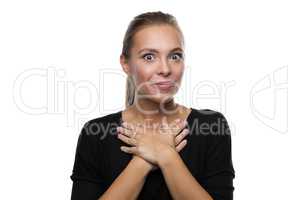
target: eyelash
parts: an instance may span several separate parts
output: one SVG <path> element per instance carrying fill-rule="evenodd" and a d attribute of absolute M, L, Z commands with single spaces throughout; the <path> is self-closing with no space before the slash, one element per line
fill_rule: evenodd
<path fill-rule="evenodd" d="M 180 60 L 181 59 L 183 58 L 183 54 L 181 53 L 175 53 L 172 55 L 178 55 Z"/>
<path fill-rule="evenodd" d="M 146 60 L 145 57 L 149 55 L 150 55 L 154 56 L 155 55 L 151 53 L 147 53 L 145 54 L 141 57 L 147 61 L 152 61 L 150 60 Z M 170 56 L 177 55 L 179 56 L 179 59 L 182 59 L 183 58 L 183 54 L 181 53 L 175 53 Z"/>

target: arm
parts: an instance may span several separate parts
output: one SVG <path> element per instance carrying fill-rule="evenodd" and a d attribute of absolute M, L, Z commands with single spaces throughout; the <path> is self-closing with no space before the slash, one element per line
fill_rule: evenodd
<path fill-rule="evenodd" d="M 199 177 L 198 177 L 201 184 L 207 190 L 214 200 L 232 200 L 234 191 L 233 180 L 235 176 L 235 171 L 233 165 L 232 159 L 231 142 L 231 132 L 227 121 L 225 117 L 222 113 L 218 112 L 211 116 L 212 118 L 209 123 L 212 128 L 210 130 L 210 134 L 205 134 L 205 148 L 206 149 L 205 154 L 204 173 Z"/>
<path fill-rule="evenodd" d="M 106 191 L 99 199 L 100 200 L 104 200 L 115 199 L 113 200 L 124 199 L 129 200 L 133 199 L 137 199 L 138 196 L 144 184 L 146 178 L 148 174 L 151 170 L 151 165 L 150 165 L 145 161 L 143 159 L 136 156 L 133 156 L 132 160 L 130 161 L 126 167 L 122 172 L 115 180 L 112 184 Z"/>
<path fill-rule="evenodd" d="M 104 175 L 105 172 L 101 171 L 101 165 L 105 156 L 105 153 L 102 147 L 102 142 L 97 134 L 94 134 L 89 127 L 92 122 L 90 122 L 85 124 L 78 139 L 74 164 L 73 171 L 71 178 L 73 181 L 71 199 L 74 200 L 119 199 L 135 199 L 140 192 L 148 172 L 152 169 L 151 165 L 142 159 L 134 155 L 127 166 L 111 185 L 105 180 Z"/>
<path fill-rule="evenodd" d="M 170 148 L 167 148 L 162 154 L 161 158 L 158 164 L 161 169 L 167 185 L 172 196 L 176 200 L 184 199 L 189 200 L 212 200 L 212 198 L 197 181 L 192 175 L 187 168 L 177 152 Z"/>
<path fill-rule="evenodd" d="M 235 171 L 233 167 L 231 151 L 231 132 L 224 114 L 218 112 L 209 117 L 209 123 L 211 127 L 215 127 L 217 129 L 210 129 L 211 133 L 205 133 L 205 138 L 206 143 L 205 145 L 206 151 L 205 158 L 205 171 L 197 181 L 191 175 L 178 154 L 175 153 L 171 150 L 167 149 L 160 159 L 159 164 L 170 191 L 174 199 L 203 199 L 226 200 L 232 200 L 234 188 L 233 185 L 233 179 L 235 176 Z M 216 124 L 220 124 L 217 127 Z"/>

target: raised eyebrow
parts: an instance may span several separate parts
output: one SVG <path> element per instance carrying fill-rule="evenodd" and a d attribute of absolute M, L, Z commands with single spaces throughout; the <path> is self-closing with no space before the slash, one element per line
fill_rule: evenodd
<path fill-rule="evenodd" d="M 144 51 L 150 51 L 148 52 L 158 53 L 159 51 L 155 49 L 147 48 L 145 48 L 140 50 L 139 49 L 138 54 L 139 54 Z M 183 52 L 182 48 L 178 47 L 177 47 L 173 49 L 169 52 L 179 51 Z"/>
<path fill-rule="evenodd" d="M 178 47 L 173 49 L 172 48 L 171 52 L 178 51 L 179 51 L 183 52 L 182 48 Z"/>
<path fill-rule="evenodd" d="M 155 52 L 153 53 L 157 53 L 159 52 L 155 49 L 146 48 L 139 50 L 138 53 L 139 54 L 144 51 Z"/>

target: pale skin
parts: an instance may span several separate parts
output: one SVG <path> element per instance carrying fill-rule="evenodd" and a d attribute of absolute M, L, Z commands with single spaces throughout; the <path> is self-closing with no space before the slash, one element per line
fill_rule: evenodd
<path fill-rule="evenodd" d="M 132 159 L 127 166 L 103 195 L 101 196 L 100 200 L 107 199 L 126 199 L 130 200 L 133 199 L 137 199 L 138 195 L 143 187 L 145 180 L 148 174 L 151 170 L 155 170 L 155 166 L 149 162 L 138 156 L 134 155 Z M 181 151 L 186 144 L 186 141 L 184 141 L 184 138 L 188 133 L 186 129 L 179 134 L 178 134 L 175 140 L 175 143 L 173 143 L 172 137 L 165 137 L 164 144 L 168 145 L 168 143 L 173 145 L 175 151 Z M 178 129 L 183 128 L 183 123 L 181 123 L 181 127 L 178 123 Z M 124 131 L 125 135 L 125 130 L 120 127 L 120 131 Z M 151 133 L 144 133 L 145 135 L 148 134 L 149 138 Z M 137 127 L 135 133 L 137 133 Z M 156 139 L 153 136 L 152 139 Z M 158 152 L 160 148 L 157 148 Z M 125 129 L 128 131 L 130 129 Z M 122 137 L 121 134 L 118 135 Z M 129 132 L 126 133 L 129 134 Z"/>
<path fill-rule="evenodd" d="M 177 29 L 169 25 L 153 25 L 143 28 L 135 33 L 130 58 L 125 60 L 124 56 L 119 57 L 124 72 L 133 77 L 138 90 L 134 100 L 134 104 L 125 110 L 122 114 L 123 121 L 126 121 L 121 126 L 117 128 L 118 134 L 118 138 L 128 145 L 122 146 L 120 151 L 134 155 L 132 159 L 103 195 L 98 199 L 137 199 L 147 176 L 151 170 L 161 169 L 168 188 L 173 199 L 202 200 L 211 200 L 212 198 L 196 180 L 192 175 L 179 155 L 179 153 L 187 144 L 186 137 L 188 133 L 188 129 L 184 128 L 187 124 L 186 119 L 190 111 L 189 109 L 174 102 L 173 96 L 178 90 L 184 70 L 184 48 L 183 39 Z M 150 83 L 165 80 L 172 80 L 176 86 L 167 92 L 158 90 L 156 86 Z M 145 121 L 150 119 L 152 128 L 145 128 Z M 146 94 L 148 98 L 140 98 Z M 164 129 L 161 129 L 160 125 L 164 125 Z M 134 124 L 143 125 L 138 126 Z"/>

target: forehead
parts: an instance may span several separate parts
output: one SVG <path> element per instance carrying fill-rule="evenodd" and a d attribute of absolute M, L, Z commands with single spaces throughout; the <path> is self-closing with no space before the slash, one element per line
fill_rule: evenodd
<path fill-rule="evenodd" d="M 144 48 L 148 48 L 155 49 L 163 51 L 166 50 L 166 51 L 171 49 L 175 47 L 182 47 L 182 39 L 180 34 L 177 29 L 169 25 L 150 25 L 152 26 L 147 26 L 135 33 L 133 40 L 133 49 L 138 51 L 139 50 Z"/>

